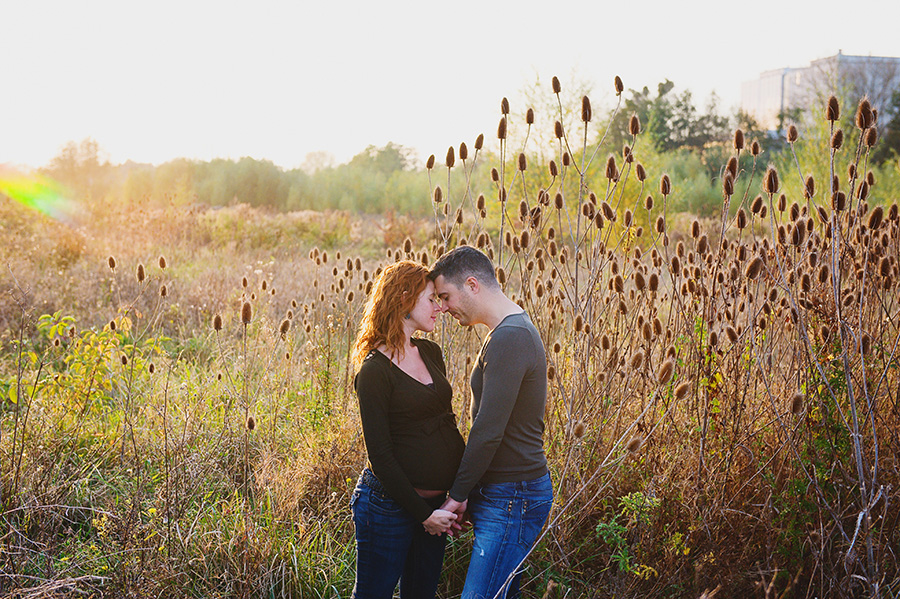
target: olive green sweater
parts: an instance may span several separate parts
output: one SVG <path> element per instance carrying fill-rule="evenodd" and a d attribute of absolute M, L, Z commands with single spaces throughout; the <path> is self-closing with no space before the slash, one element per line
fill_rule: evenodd
<path fill-rule="evenodd" d="M 472 400 L 471 405 L 472 425 L 462 460 L 450 493 L 453 500 L 464 501 L 477 483 L 519 482 L 538 478 L 548 471 L 542 440 L 547 389 L 547 368 L 545 350 L 539 334 L 527 314 L 523 312 L 508 316 L 487 335 L 471 375 Z"/>

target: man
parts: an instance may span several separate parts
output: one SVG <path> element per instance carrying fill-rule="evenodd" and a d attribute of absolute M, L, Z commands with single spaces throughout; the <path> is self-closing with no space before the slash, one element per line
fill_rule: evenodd
<path fill-rule="evenodd" d="M 463 458 L 443 509 L 461 514 L 467 510 L 472 518 L 475 539 L 462 599 L 505 597 L 518 597 L 520 573 L 517 569 L 537 538 L 550 511 L 553 495 L 542 439 L 547 387 L 545 350 L 537 330 L 526 313 L 503 293 L 488 257 L 473 247 L 461 246 L 442 256 L 434 265 L 428 275 L 442 304 L 441 308 L 465 326 L 484 324 L 490 329 L 475 363 L 471 376 L 472 400 L 471 404 L 472 424 Z"/>

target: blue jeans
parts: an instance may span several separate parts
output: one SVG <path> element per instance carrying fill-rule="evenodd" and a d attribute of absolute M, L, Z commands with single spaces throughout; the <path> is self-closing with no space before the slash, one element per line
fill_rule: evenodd
<path fill-rule="evenodd" d="M 552 483 L 549 474 L 530 481 L 478 485 L 469 496 L 468 510 L 471 517 L 475 537 L 472 554 L 461 599 L 491 599 L 503 588 L 499 597 L 512 599 L 519 596 L 519 581 L 522 570 L 517 568 L 538 537 L 550 511 L 553 499 Z"/>
<path fill-rule="evenodd" d="M 391 599 L 399 579 L 401 599 L 433 599 L 439 582 L 447 535 L 432 536 L 387 494 L 369 470 L 361 476 L 351 496 L 351 507 L 356 531 L 357 559 L 356 581 L 351 597 L 355 599 Z M 444 502 L 444 496 L 425 500 L 437 508 Z"/>

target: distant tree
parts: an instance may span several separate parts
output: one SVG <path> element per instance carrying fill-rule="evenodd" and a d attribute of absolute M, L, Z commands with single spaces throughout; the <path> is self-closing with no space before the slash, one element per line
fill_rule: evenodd
<path fill-rule="evenodd" d="M 87 138 L 78 143 L 70 140 L 41 172 L 64 184 L 72 191 L 87 199 L 97 199 L 103 196 L 110 186 L 113 168 L 105 158 L 101 156 L 102 152 L 98 143 L 91 138 Z"/>
<path fill-rule="evenodd" d="M 333 167 L 336 161 L 334 155 L 326 151 L 315 151 L 307 154 L 301 166 L 302 170 L 309 174 L 313 174 L 320 170 Z"/>
<path fill-rule="evenodd" d="M 362 153 L 355 155 L 347 165 L 351 168 L 357 168 L 374 171 L 385 175 L 389 175 L 396 171 L 406 170 L 411 167 L 414 159 L 414 151 L 389 141 L 384 147 L 368 146 Z"/>
<path fill-rule="evenodd" d="M 894 92 L 888 105 L 879 115 L 879 132 L 881 137 L 875 148 L 873 158 L 877 163 L 882 163 L 888 160 L 893 160 L 900 156 L 900 88 Z"/>

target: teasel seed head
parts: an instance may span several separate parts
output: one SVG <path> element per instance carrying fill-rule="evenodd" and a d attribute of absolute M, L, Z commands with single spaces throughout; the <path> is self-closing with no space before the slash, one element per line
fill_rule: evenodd
<path fill-rule="evenodd" d="M 684 398 L 689 393 L 691 386 L 690 381 L 684 381 L 676 386 L 674 390 L 674 397 L 676 400 L 680 400 Z"/>
<path fill-rule="evenodd" d="M 642 351 L 638 350 L 631 357 L 629 361 L 629 367 L 633 370 L 639 370 L 643 366 L 644 360 L 644 355 Z"/>
<path fill-rule="evenodd" d="M 167 297 L 168 292 L 166 284 L 162 284 L 159 289 L 159 296 L 164 298 Z"/>
<path fill-rule="evenodd" d="M 252 319 L 252 308 L 250 302 L 245 301 L 242 305 L 241 314 L 241 320 L 244 325 L 249 324 Z"/>
<path fill-rule="evenodd" d="M 571 157 L 570 155 L 567 151 L 563 153 L 562 160 L 563 166 L 566 167 L 570 166 L 571 162 Z"/>
<path fill-rule="evenodd" d="M 722 193 L 724 193 L 726 197 L 730 197 L 734 195 L 734 180 L 731 176 L 731 173 L 726 171 L 725 175 L 722 179 Z"/>
<path fill-rule="evenodd" d="M 832 150 L 838 150 L 842 147 L 843 141 L 843 131 L 839 127 L 833 134 L 831 138 L 831 146 Z"/>
<path fill-rule="evenodd" d="M 750 148 L 750 152 L 752 156 L 757 157 L 761 152 L 761 147 L 758 141 L 755 140 L 751 143 Z"/>
<path fill-rule="evenodd" d="M 863 355 L 869 355 L 871 351 L 872 347 L 872 339 L 868 333 L 864 333 L 861 338 L 861 343 L 860 347 Z"/>
<path fill-rule="evenodd" d="M 527 168 L 527 161 L 526 157 L 524 153 L 520 153 L 518 157 L 518 170 L 521 171 L 525 171 Z"/>
<path fill-rule="evenodd" d="M 139 263 L 136 270 L 136 278 L 139 283 L 143 283 L 145 279 L 145 271 L 143 263 Z"/>
<path fill-rule="evenodd" d="M 285 318 L 281 323 L 279 328 L 279 332 L 282 339 L 286 336 L 290 329 L 291 325 L 291 321 L 289 318 Z"/>
<path fill-rule="evenodd" d="M 223 326 L 223 322 L 222 318 L 220 314 L 215 314 L 213 318 L 213 327 L 215 331 L 219 331 L 221 330 Z"/>
<path fill-rule="evenodd" d="M 611 342 L 609 337 L 607 337 L 609 336 L 605 334 L 601 337 L 600 342 L 601 348 L 605 351 L 609 350 L 611 346 Z"/>
<path fill-rule="evenodd" d="M 635 174 L 638 180 L 642 183 L 646 180 L 648 176 L 645 167 L 641 163 L 637 163 L 635 167 Z"/>
<path fill-rule="evenodd" d="M 149 365 L 148 369 L 150 374 L 153 374 L 155 371 L 155 364 L 151 362 Z"/>
<path fill-rule="evenodd" d="M 639 451 L 643 445 L 644 441 L 644 437 L 637 435 L 630 440 L 626 446 L 626 450 L 630 453 L 635 453 Z"/>
<path fill-rule="evenodd" d="M 884 210 L 882 206 L 876 206 L 871 212 L 869 217 L 867 226 L 869 230 L 875 231 L 879 228 L 883 221 Z"/>
<path fill-rule="evenodd" d="M 445 164 L 447 168 L 452 168 L 455 163 L 455 151 L 453 146 L 450 146 L 448 149 L 445 160 Z"/>
<path fill-rule="evenodd" d="M 108 258 L 108 266 L 113 272 L 116 268 L 117 263 L 115 258 L 114 257 L 110 255 Z"/>
<path fill-rule="evenodd" d="M 840 116 L 840 106 L 837 98 L 833 95 L 831 95 L 828 100 L 826 110 L 826 120 L 833 122 L 838 120 Z"/>
<path fill-rule="evenodd" d="M 623 82 L 619 76 L 615 76 L 614 81 L 614 86 L 616 91 L 616 95 L 619 96 L 623 92 L 624 88 Z"/>
<path fill-rule="evenodd" d="M 750 280 L 753 280 L 757 278 L 762 270 L 764 265 L 762 258 L 760 256 L 756 256 L 748 265 L 745 271 L 745 277 Z"/>
<path fill-rule="evenodd" d="M 815 181 L 813 175 L 809 174 L 806 178 L 804 182 L 804 187 L 803 194 L 805 199 L 810 199 L 815 196 Z"/>
<path fill-rule="evenodd" d="M 559 94 L 561 90 L 561 88 L 559 80 L 555 75 L 552 79 L 552 89 L 554 94 Z"/>
<path fill-rule="evenodd" d="M 554 126 L 554 134 L 557 139 L 561 139 L 563 136 L 563 129 L 562 125 L 560 121 L 555 121 Z"/>
<path fill-rule="evenodd" d="M 841 191 L 836 191 L 832 196 L 832 206 L 835 211 L 843 211 L 846 207 L 846 197 L 845 193 Z"/>
<path fill-rule="evenodd" d="M 793 395 L 790 406 L 790 410 L 793 415 L 798 415 L 802 413 L 804 409 L 806 397 L 804 393 L 798 392 Z"/>
<path fill-rule="evenodd" d="M 429 170 L 433 169 L 435 162 L 435 155 L 431 154 L 427 160 L 426 163 L 426 169 Z"/>
<path fill-rule="evenodd" d="M 866 131 L 865 136 L 865 144 L 868 148 L 872 148 L 876 144 L 878 135 L 877 128 L 873 126 Z"/>
<path fill-rule="evenodd" d="M 499 182 L 499 171 L 494 167 L 492 167 L 491 172 L 491 180 L 494 182 Z"/>
<path fill-rule="evenodd" d="M 629 121 L 629 132 L 633 137 L 638 135 L 641 130 L 641 125 L 640 120 L 637 114 L 633 113 Z"/>
<path fill-rule="evenodd" d="M 779 184 L 776 168 L 770 165 L 767 170 L 764 179 L 764 191 L 771 195 L 777 193 Z"/>
<path fill-rule="evenodd" d="M 618 180 L 618 170 L 616 164 L 615 157 L 610 154 L 607 161 L 605 175 L 607 179 L 612 180 Z"/>
<path fill-rule="evenodd" d="M 484 134 L 479 134 L 476 139 L 474 146 L 475 150 L 478 151 L 482 149 L 484 140 Z"/>
<path fill-rule="evenodd" d="M 590 122 L 592 117 L 592 113 L 591 104 L 589 98 L 585 95 L 582 99 L 582 108 L 581 117 L 582 121 L 586 123 Z"/>
<path fill-rule="evenodd" d="M 120 357 L 121 363 L 123 366 L 127 366 L 128 362 L 128 357 L 124 354 L 123 353 Z"/>
<path fill-rule="evenodd" d="M 504 96 L 501 101 L 501 112 L 504 116 L 505 115 L 509 114 L 510 110 L 508 99 Z"/>
<path fill-rule="evenodd" d="M 792 123 L 788 128 L 786 136 L 788 143 L 792 144 L 796 142 L 798 138 L 798 132 L 797 127 Z"/>
<path fill-rule="evenodd" d="M 747 218 L 746 213 L 743 208 L 738 210 L 736 218 L 736 224 L 739 229 L 744 229 L 747 225 Z"/>
<path fill-rule="evenodd" d="M 498 125 L 497 134 L 498 139 L 505 140 L 507 136 L 507 121 L 506 117 L 501 117 Z"/>
<path fill-rule="evenodd" d="M 662 174 L 660 181 L 660 193 L 664 196 L 668 196 L 671 192 L 671 181 L 668 174 Z"/>
<path fill-rule="evenodd" d="M 526 112 L 526 125 L 530 125 L 534 124 L 535 117 L 533 108 L 529 108 Z"/>
<path fill-rule="evenodd" d="M 582 315 L 578 314 L 575 318 L 574 323 L 574 330 L 577 332 L 581 332 L 583 329 L 584 323 Z"/>
<path fill-rule="evenodd" d="M 865 130 L 873 126 L 875 118 L 872 108 L 867 96 L 864 96 L 859 103 L 855 119 L 856 125 L 860 130 Z"/>
<path fill-rule="evenodd" d="M 582 438 L 585 432 L 585 423 L 579 420 L 574 424 L 572 429 L 573 435 L 577 438 Z"/>
<path fill-rule="evenodd" d="M 459 148 L 458 154 L 460 160 L 465 161 L 468 157 L 468 150 L 467 146 L 465 142 L 461 142 Z"/>
<path fill-rule="evenodd" d="M 247 419 L 246 424 L 247 430 L 251 432 L 255 429 L 256 424 L 255 419 L 251 414 Z"/>

